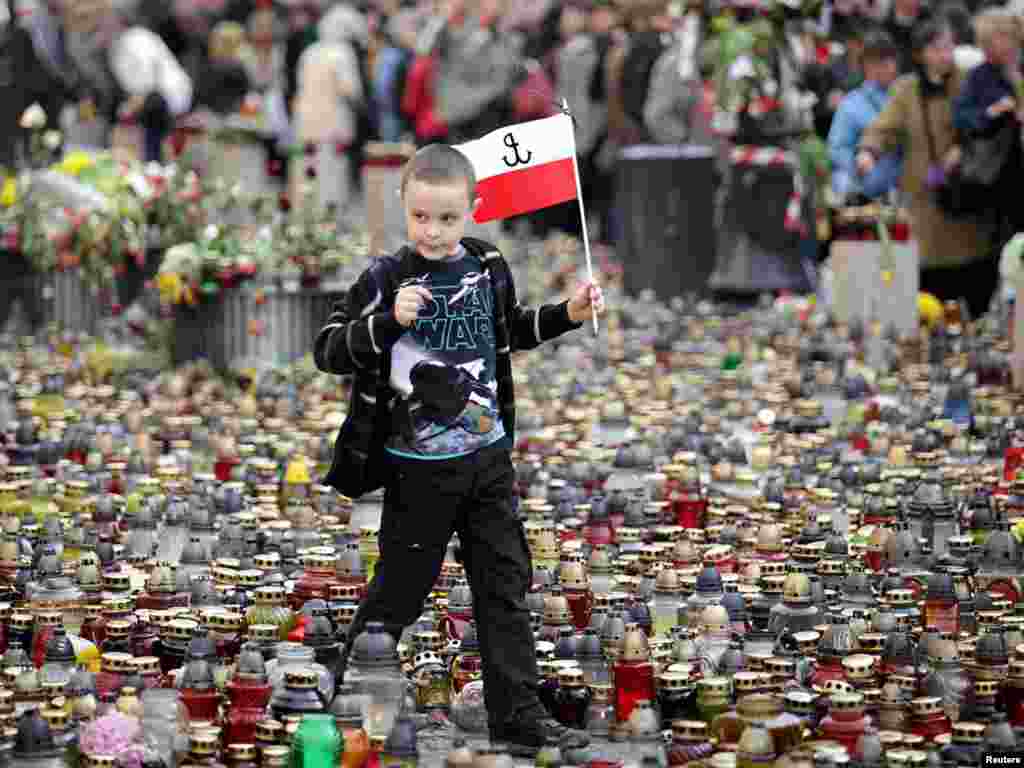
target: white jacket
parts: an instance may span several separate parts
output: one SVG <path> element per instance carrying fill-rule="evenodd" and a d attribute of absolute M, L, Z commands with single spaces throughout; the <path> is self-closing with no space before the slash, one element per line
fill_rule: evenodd
<path fill-rule="evenodd" d="M 316 42 L 306 48 L 301 55 L 298 64 L 298 90 L 294 102 L 293 127 L 300 142 L 336 142 L 349 143 L 355 138 L 356 124 L 355 104 L 362 103 L 365 98 L 359 73 L 359 61 L 351 44 Z"/>
<path fill-rule="evenodd" d="M 170 112 L 175 116 L 180 116 L 190 109 L 193 96 L 193 83 L 171 51 L 160 37 L 146 28 L 137 26 L 125 30 L 112 45 L 110 52 L 111 68 L 121 87 L 128 95 L 145 97 L 149 92 L 158 91 L 167 102 Z"/>

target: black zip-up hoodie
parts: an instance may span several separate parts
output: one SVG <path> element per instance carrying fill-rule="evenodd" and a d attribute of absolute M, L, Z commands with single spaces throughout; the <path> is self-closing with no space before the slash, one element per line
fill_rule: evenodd
<path fill-rule="evenodd" d="M 321 371 L 342 375 L 356 373 L 354 404 L 358 408 L 360 401 L 376 407 L 379 416 L 381 405 L 389 406 L 394 395 L 387 383 L 390 378 L 390 350 L 406 329 L 394 318 L 393 305 L 398 285 L 405 279 L 423 273 L 426 260 L 408 246 L 391 256 L 378 259 L 365 271 L 349 291 L 345 301 L 336 305 L 327 323 L 317 336 L 314 347 L 314 361 Z M 462 246 L 480 258 L 490 273 L 495 295 L 494 318 L 498 406 L 507 436 L 514 442 L 515 401 L 510 358 L 512 352 L 532 349 L 582 325 L 569 320 L 568 301 L 532 308 L 519 305 L 511 271 L 498 250 L 486 241 L 463 237 Z M 388 402 L 381 403 L 382 395 Z"/>

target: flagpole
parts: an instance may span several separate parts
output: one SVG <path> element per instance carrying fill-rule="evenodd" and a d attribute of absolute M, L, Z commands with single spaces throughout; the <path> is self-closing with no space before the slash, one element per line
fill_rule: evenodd
<path fill-rule="evenodd" d="M 570 134 L 572 138 L 572 159 L 577 197 L 579 209 L 588 278 L 591 284 L 594 282 L 594 277 L 585 209 L 584 207 L 577 156 L 575 133 L 567 100 L 562 98 L 561 108 L 566 117 L 570 118 Z M 599 335 L 599 327 L 596 306 L 591 302 L 593 327 L 595 336 Z"/>

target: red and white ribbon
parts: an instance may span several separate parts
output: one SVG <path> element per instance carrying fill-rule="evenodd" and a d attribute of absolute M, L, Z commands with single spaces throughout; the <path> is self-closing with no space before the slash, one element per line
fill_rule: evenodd
<path fill-rule="evenodd" d="M 735 165 L 778 166 L 784 166 L 797 167 L 797 159 L 795 153 L 778 147 L 762 146 L 738 145 L 731 150 L 731 162 Z"/>
<path fill-rule="evenodd" d="M 800 173 L 797 154 L 779 147 L 740 145 L 733 148 L 730 157 L 732 164 L 737 166 L 786 167 L 793 171 L 793 190 L 789 197 L 784 219 L 784 226 L 786 230 L 806 236 L 808 229 L 803 216 L 804 184 Z"/>

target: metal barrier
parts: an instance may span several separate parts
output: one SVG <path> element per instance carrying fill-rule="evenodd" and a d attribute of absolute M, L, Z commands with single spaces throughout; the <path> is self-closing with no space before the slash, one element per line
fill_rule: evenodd
<path fill-rule="evenodd" d="M 61 330 L 92 335 L 96 334 L 103 313 L 99 297 L 89 289 L 82 278 L 80 270 L 72 269 L 49 274 L 43 277 L 42 295 L 45 320 Z"/>
<path fill-rule="evenodd" d="M 315 287 L 303 287 L 297 281 L 253 280 L 232 289 L 215 302 L 176 309 L 171 358 L 176 366 L 196 359 L 205 359 L 216 369 L 225 371 L 241 361 L 256 360 L 269 365 L 289 364 L 311 352 L 315 335 L 326 322 L 333 303 L 343 297 L 344 291 L 340 284 L 323 283 Z"/>

